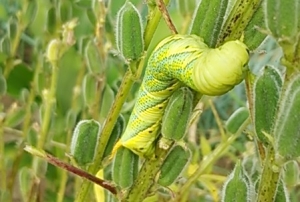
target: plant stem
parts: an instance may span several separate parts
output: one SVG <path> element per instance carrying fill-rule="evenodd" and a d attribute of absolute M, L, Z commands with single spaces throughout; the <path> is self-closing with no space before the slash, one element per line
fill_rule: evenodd
<path fill-rule="evenodd" d="M 225 130 L 224 130 L 222 122 L 216 109 L 212 100 L 210 98 L 209 103 L 209 104 L 211 108 L 212 112 L 214 116 L 219 130 L 221 135 L 221 139 L 223 142 L 226 138 Z"/>
<path fill-rule="evenodd" d="M 164 3 L 163 0 L 156 0 L 157 5 L 162 14 L 163 17 L 166 23 L 170 30 L 171 30 L 172 34 L 178 34 L 178 32 L 175 27 L 175 26 L 172 21 Z"/>
<path fill-rule="evenodd" d="M 148 13 L 150 13 L 147 19 L 147 25 L 145 29 L 144 36 L 145 46 L 145 50 L 147 50 L 150 43 L 153 37 L 154 33 L 156 30 L 158 24 L 161 18 L 161 13 L 158 7 L 156 6 L 153 10 Z M 166 6 L 168 5 L 170 0 L 165 0 L 163 1 Z"/>
<path fill-rule="evenodd" d="M 4 149 L 4 136 L 3 121 L 0 116 L 0 179 L 1 177 L 0 184 L 0 190 L 4 192 L 6 189 L 6 171 L 5 166 Z M 1 194 L 0 196 L 1 198 Z"/>
<path fill-rule="evenodd" d="M 168 154 L 169 150 L 165 150 L 160 148 L 158 148 L 155 157 L 145 161 L 140 171 L 136 181 L 130 189 L 126 198 L 121 201 L 131 202 L 142 201 L 146 198 L 146 197 L 149 192 L 149 191 L 155 182 L 156 175 L 157 175 Z M 173 143 L 171 143 L 170 148 L 172 147 Z"/>
<path fill-rule="evenodd" d="M 116 194 L 116 187 L 115 187 L 111 184 L 110 183 L 105 181 L 90 174 L 83 170 L 66 163 L 51 155 L 42 150 L 34 148 L 34 147 L 27 146 L 23 149 L 30 153 L 36 156 L 37 157 L 41 158 L 54 165 L 58 167 L 66 170 L 70 172 L 83 178 L 87 179 L 104 188 L 109 191 L 113 194 Z"/>
<path fill-rule="evenodd" d="M 50 88 L 49 92 L 47 94 L 44 99 L 45 103 L 45 111 L 42 118 L 42 122 L 41 131 L 37 146 L 38 149 L 43 149 L 44 145 L 46 141 L 50 123 L 53 110 L 53 105 L 55 104 L 56 100 L 55 96 L 56 92 L 57 84 L 58 70 L 58 66 L 57 61 L 52 63 L 51 62 L 52 68 L 52 74 Z M 38 160 L 36 157 L 33 162 L 33 169 L 37 172 L 39 168 L 38 161 Z"/>
<path fill-rule="evenodd" d="M 99 65 L 99 69 L 104 69 L 98 74 L 94 74 L 94 75 L 97 79 L 97 89 L 98 89 L 95 93 L 95 99 L 93 105 L 89 110 L 92 116 L 92 118 L 99 121 L 99 112 L 101 109 L 101 105 L 99 104 L 101 100 L 103 91 L 105 84 L 105 76 L 104 71 L 105 67 L 105 63 L 107 55 L 104 38 L 105 34 L 105 26 L 106 10 L 105 6 L 104 1 L 98 1 L 96 6 L 95 7 L 95 12 L 98 20 L 97 21 L 95 31 L 95 35 L 96 43 L 102 63 L 100 64 Z"/>
<path fill-rule="evenodd" d="M 51 118 L 53 107 L 56 101 L 55 95 L 56 93 L 57 83 L 58 71 L 58 67 L 57 63 L 53 63 L 52 66 L 52 71 L 51 84 L 49 92 L 50 93 L 46 95 L 45 102 L 45 111 L 43 115 L 42 121 L 41 134 L 38 143 L 37 147 L 38 149 L 42 149 L 46 141 L 48 131 L 51 119 Z"/>
<path fill-rule="evenodd" d="M 273 147 L 269 146 L 264 164 L 259 186 L 257 202 L 272 202 L 274 201 L 277 188 L 279 180 L 280 180 L 280 168 L 278 168 L 278 165 L 275 164 L 275 152 Z M 277 167 L 275 171 L 274 172 L 274 167 Z"/>

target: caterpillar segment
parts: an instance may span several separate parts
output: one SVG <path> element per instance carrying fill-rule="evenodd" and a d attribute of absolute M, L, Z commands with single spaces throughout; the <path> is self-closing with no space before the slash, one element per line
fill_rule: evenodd
<path fill-rule="evenodd" d="M 139 91 L 137 100 L 124 133 L 113 149 L 112 156 L 114 155 L 120 146 L 124 146 L 140 156 L 148 158 L 153 154 L 154 148 L 154 143 L 159 134 L 163 114 L 169 99 L 173 92 L 182 86 L 187 86 L 192 89 L 205 95 L 209 95 L 214 96 L 226 93 L 243 80 L 245 67 L 249 59 L 249 54 L 246 45 L 239 41 L 230 41 L 215 49 L 211 49 L 204 43 L 203 39 L 195 35 L 173 35 L 161 41 L 154 50 L 149 58 L 147 67 L 143 81 Z"/>

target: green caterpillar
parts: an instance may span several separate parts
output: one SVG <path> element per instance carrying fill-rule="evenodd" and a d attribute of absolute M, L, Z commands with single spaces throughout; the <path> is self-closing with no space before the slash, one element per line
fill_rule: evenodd
<path fill-rule="evenodd" d="M 112 156 L 120 146 L 124 146 L 140 156 L 147 157 L 151 156 L 154 151 L 154 142 L 158 136 L 161 125 L 161 120 L 169 98 L 175 90 L 184 85 L 188 86 L 192 89 L 205 95 L 212 95 L 212 96 L 224 94 L 242 81 L 244 77 L 244 68 L 249 59 L 249 53 L 245 44 L 238 40 L 227 42 L 218 48 L 214 49 L 209 48 L 203 41 L 203 39 L 195 35 L 173 35 L 160 42 L 150 56 L 144 79 L 140 88 L 138 98 L 131 115 L 126 129 L 121 138 L 113 148 Z"/>

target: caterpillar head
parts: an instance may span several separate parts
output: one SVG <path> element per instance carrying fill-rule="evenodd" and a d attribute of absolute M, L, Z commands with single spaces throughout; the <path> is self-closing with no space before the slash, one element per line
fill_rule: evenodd
<path fill-rule="evenodd" d="M 247 46 L 239 40 L 227 42 L 223 45 L 215 49 L 210 49 L 205 52 L 199 57 L 197 65 L 194 69 L 193 78 L 194 83 L 198 91 L 206 95 L 210 95 L 214 96 L 223 94 L 227 92 L 232 89 L 235 85 L 239 84 L 244 78 L 245 69 L 249 59 L 249 52 Z"/>

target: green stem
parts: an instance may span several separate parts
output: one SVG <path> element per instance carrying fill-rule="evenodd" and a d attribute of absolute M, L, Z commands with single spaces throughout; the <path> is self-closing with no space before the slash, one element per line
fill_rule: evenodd
<path fill-rule="evenodd" d="M 193 184 L 198 180 L 201 175 L 206 174 L 207 170 L 208 169 L 213 165 L 215 161 L 219 159 L 235 140 L 237 139 L 244 129 L 244 127 L 241 127 L 237 132 L 236 134 L 232 135 L 227 139 L 223 142 L 221 142 L 215 150 L 208 156 L 202 161 L 199 167 L 196 172 L 191 175 L 185 184 L 181 187 L 179 192 L 175 201 L 180 201 L 182 202 L 187 201 L 189 191 Z M 248 124 L 244 124 L 245 128 Z M 248 122 L 250 122 L 250 119 L 248 119 Z"/>
<path fill-rule="evenodd" d="M 130 189 L 126 198 L 121 201 L 131 202 L 142 201 L 146 198 L 149 191 L 155 182 L 156 175 L 157 175 L 168 154 L 169 150 L 165 150 L 158 147 L 155 157 L 144 162 L 144 163 L 140 171 L 136 181 Z M 170 148 L 172 147 L 173 143 L 171 143 Z"/>
<path fill-rule="evenodd" d="M 274 201 L 277 188 L 279 180 L 280 180 L 280 169 L 275 163 L 275 153 L 274 149 L 270 146 L 268 149 L 266 157 L 264 164 L 262 173 L 259 186 L 258 196 L 257 201 L 260 202 L 272 202 Z M 277 166 L 278 169 L 274 170 Z"/>
<path fill-rule="evenodd" d="M 6 174 L 4 152 L 4 134 L 3 119 L 2 121 L 0 116 L 0 179 L 1 177 L 0 184 L 0 190 L 4 192 L 6 189 Z M 1 194 L 0 196 L 1 198 Z"/>
<path fill-rule="evenodd" d="M 147 20 L 147 25 L 145 29 L 144 36 L 145 46 L 145 50 L 147 50 L 150 43 L 152 39 L 157 27 L 162 15 L 158 7 L 156 5 L 151 12 L 150 10 Z M 167 6 L 168 5 L 170 0 L 164 0 L 164 4 Z"/>
<path fill-rule="evenodd" d="M 105 5 L 103 1 L 98 1 L 98 2 L 95 8 L 95 12 L 98 20 L 96 24 L 95 35 L 96 40 L 97 48 L 99 52 L 101 60 L 104 63 L 101 65 L 105 64 L 106 59 L 107 55 L 107 49 L 103 46 L 105 46 L 105 41 L 103 36 L 105 36 L 105 28 L 106 10 Z M 89 109 L 90 112 L 94 120 L 99 120 L 99 115 L 100 115 L 99 111 L 101 110 L 101 105 L 99 104 L 101 100 L 105 82 L 105 75 L 102 70 L 100 74 L 97 74 L 93 75 L 97 78 L 98 84 L 98 89 L 96 93 L 95 98 L 93 105 L 93 107 Z M 100 67 L 98 68 L 103 68 L 104 70 L 104 67 Z"/>
<path fill-rule="evenodd" d="M 49 92 L 50 93 L 46 95 L 45 102 L 45 110 L 44 114 L 42 118 L 42 122 L 41 133 L 38 143 L 37 148 L 39 149 L 43 149 L 44 144 L 45 144 L 49 127 L 53 110 L 53 105 L 55 104 L 56 100 L 55 96 L 57 87 L 58 68 L 58 64 L 56 63 L 52 63 L 52 71 L 51 84 Z"/>
<path fill-rule="evenodd" d="M 58 66 L 57 61 L 52 63 L 51 62 L 52 67 L 52 71 L 51 84 L 49 92 L 46 94 L 44 99 L 45 103 L 45 111 L 42 118 L 42 122 L 41 131 L 37 146 L 38 149 L 43 149 L 45 142 L 46 142 L 50 123 L 53 110 L 53 107 L 56 101 L 55 95 L 56 95 L 57 84 L 58 70 Z M 38 171 L 39 167 L 37 158 L 35 158 L 33 162 L 33 167 L 36 172 Z"/>

